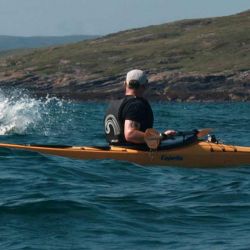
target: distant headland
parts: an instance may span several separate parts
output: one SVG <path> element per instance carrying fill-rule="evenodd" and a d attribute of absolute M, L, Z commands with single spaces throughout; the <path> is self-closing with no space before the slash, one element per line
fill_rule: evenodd
<path fill-rule="evenodd" d="M 4 51 L 0 53 L 0 88 L 13 87 L 27 89 L 38 95 L 44 95 L 48 94 L 63 97 L 81 100 L 105 100 L 119 97 L 123 95 L 123 82 L 127 71 L 134 68 L 144 69 L 148 74 L 150 82 L 150 89 L 148 97 L 155 100 L 178 101 L 250 101 L 250 32 L 248 32 L 250 25 L 250 10 L 231 16 L 189 20 L 185 20 L 142 28 L 129 30 L 97 38 L 64 45 L 51 46 L 46 48 Z"/>

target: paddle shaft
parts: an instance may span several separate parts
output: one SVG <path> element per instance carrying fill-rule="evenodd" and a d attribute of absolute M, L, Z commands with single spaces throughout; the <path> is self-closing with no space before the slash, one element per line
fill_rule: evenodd
<path fill-rule="evenodd" d="M 174 138 L 177 136 L 183 136 L 192 135 L 196 135 L 198 138 L 203 137 L 211 132 L 213 130 L 210 128 L 204 128 L 206 129 L 187 131 L 180 131 L 178 132 L 174 135 L 159 134 L 155 129 L 147 129 L 145 133 L 145 138 L 144 136 L 145 141 L 149 148 L 153 149 L 157 149 L 161 141 Z"/>
<path fill-rule="evenodd" d="M 170 135 L 170 136 L 163 133 L 161 135 L 163 136 L 158 136 L 162 138 L 161 140 L 171 139 L 177 136 L 182 136 L 195 135 L 200 138 L 201 137 L 203 137 L 212 131 L 212 129 L 208 128 L 204 128 L 206 129 L 196 130 L 197 129 L 190 131 L 176 131 L 178 132 L 174 135 Z"/>

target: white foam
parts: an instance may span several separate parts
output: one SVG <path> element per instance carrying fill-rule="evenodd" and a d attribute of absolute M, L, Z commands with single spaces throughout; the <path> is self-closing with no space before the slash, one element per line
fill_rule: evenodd
<path fill-rule="evenodd" d="M 40 126 L 43 121 L 44 116 L 48 116 L 50 111 L 50 105 L 56 102 L 58 106 L 62 105 L 62 101 L 56 98 L 50 98 L 48 95 L 45 100 L 32 98 L 25 94 L 19 91 L 12 91 L 7 93 L 0 90 L 0 135 L 13 134 L 26 134 L 31 129 L 36 127 L 40 127 Z"/>

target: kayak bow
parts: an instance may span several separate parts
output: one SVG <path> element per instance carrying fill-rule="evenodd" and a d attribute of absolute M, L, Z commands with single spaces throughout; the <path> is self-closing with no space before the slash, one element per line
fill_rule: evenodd
<path fill-rule="evenodd" d="M 148 151 L 115 146 L 107 147 L 64 146 L 34 145 L 29 145 L 7 144 L 1 143 L 0 147 L 25 150 L 38 152 L 44 154 L 66 157 L 84 160 L 97 159 L 111 159 L 136 163 L 142 165 L 176 166 L 189 167 L 205 167 L 209 168 L 218 167 L 224 167 L 246 165 L 250 165 L 250 147 L 234 146 L 217 143 L 196 140 L 190 144 L 172 148 L 165 148 L 154 151 Z"/>

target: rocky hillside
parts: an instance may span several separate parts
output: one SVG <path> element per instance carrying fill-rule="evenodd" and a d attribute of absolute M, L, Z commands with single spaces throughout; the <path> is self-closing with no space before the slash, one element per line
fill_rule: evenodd
<path fill-rule="evenodd" d="M 236 15 L 224 17 L 189 20 L 184 20 L 176 22 L 125 31 L 88 41 L 81 42 L 74 44 L 33 50 L 23 55 L 1 55 L 0 60 L 0 86 L 5 87 L 13 86 L 28 89 L 40 95 L 52 94 L 85 100 L 90 99 L 107 99 L 121 96 L 123 92 L 122 84 L 127 71 L 133 68 L 138 68 L 146 70 L 149 76 L 151 90 L 148 97 L 160 100 L 194 101 L 225 100 L 245 101 L 250 99 L 250 35 L 248 31 L 250 26 L 250 10 Z"/>

